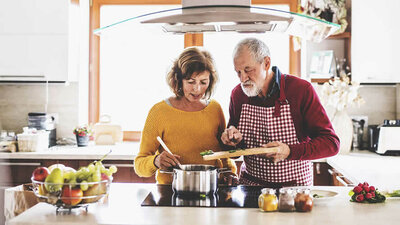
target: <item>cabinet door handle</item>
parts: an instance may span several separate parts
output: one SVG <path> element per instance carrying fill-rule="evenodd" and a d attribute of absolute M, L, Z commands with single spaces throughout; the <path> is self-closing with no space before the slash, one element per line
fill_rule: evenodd
<path fill-rule="evenodd" d="M 346 188 L 348 185 L 348 183 L 343 180 L 341 176 L 336 176 L 336 178 L 338 181 L 339 182 L 345 186 Z"/>
<path fill-rule="evenodd" d="M 108 166 L 115 165 L 117 167 L 126 167 L 133 168 L 134 167 L 133 163 L 131 164 L 102 164 L 106 167 L 110 167 Z"/>
<path fill-rule="evenodd" d="M 317 176 L 318 175 L 322 174 L 321 173 L 321 164 L 320 163 L 316 163 L 315 166 Z"/>
<path fill-rule="evenodd" d="M 41 166 L 41 164 L 40 163 L 36 163 L 22 162 L 0 162 L 0 166 Z"/>
<path fill-rule="evenodd" d="M 332 175 L 334 175 L 335 172 L 331 169 L 328 169 L 328 173 Z"/>

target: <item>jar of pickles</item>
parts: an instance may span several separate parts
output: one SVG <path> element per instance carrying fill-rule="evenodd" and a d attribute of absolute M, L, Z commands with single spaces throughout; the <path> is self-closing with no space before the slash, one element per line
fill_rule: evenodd
<path fill-rule="evenodd" d="M 278 205 L 279 211 L 286 212 L 290 212 L 295 211 L 295 204 L 294 195 L 295 193 L 293 189 L 291 188 L 281 188 L 279 191 L 279 198 Z"/>
<path fill-rule="evenodd" d="M 301 189 L 297 189 L 297 193 L 295 199 L 295 205 L 296 211 L 301 212 L 308 212 L 312 210 L 313 204 L 313 200 L 310 194 L 310 189 L 306 188 L 299 188 Z"/>
<path fill-rule="evenodd" d="M 268 212 L 270 212 L 277 211 L 278 207 L 278 200 L 274 189 L 270 188 L 264 188 L 260 191 L 262 192 L 259 197 L 258 200 L 258 205 L 261 211 Z"/>

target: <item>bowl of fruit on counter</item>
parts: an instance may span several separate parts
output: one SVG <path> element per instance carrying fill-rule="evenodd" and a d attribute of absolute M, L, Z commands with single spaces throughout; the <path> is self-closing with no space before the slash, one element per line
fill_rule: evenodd
<path fill-rule="evenodd" d="M 77 170 L 73 168 L 65 166 L 62 164 L 55 164 L 49 167 L 39 167 L 34 170 L 31 178 L 35 195 L 39 198 L 39 200 L 53 205 L 57 207 L 57 213 L 59 209 L 69 209 L 81 207 L 85 207 L 87 211 L 88 204 L 97 202 L 101 200 L 109 193 L 110 185 L 113 179 L 112 174 L 117 172 L 117 167 L 113 166 L 106 168 L 104 166 L 101 161 L 95 161 L 84 167 L 82 167 Z"/>

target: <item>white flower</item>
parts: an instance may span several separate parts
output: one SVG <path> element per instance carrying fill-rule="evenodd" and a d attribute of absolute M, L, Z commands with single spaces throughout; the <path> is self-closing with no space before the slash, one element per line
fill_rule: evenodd
<path fill-rule="evenodd" d="M 353 105 L 359 106 L 364 103 L 363 98 L 359 95 L 358 91 L 359 87 L 359 84 L 355 82 L 350 82 L 348 76 L 343 76 L 339 78 L 335 77 L 334 79 L 324 83 L 320 92 L 321 103 L 325 106 L 331 106 L 337 110 L 335 111 L 340 111 L 344 110 Z"/>

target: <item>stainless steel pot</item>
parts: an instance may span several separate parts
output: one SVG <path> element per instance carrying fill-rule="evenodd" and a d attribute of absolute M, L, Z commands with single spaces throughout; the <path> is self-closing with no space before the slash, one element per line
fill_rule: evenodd
<path fill-rule="evenodd" d="M 215 195 L 208 195 L 204 197 L 190 198 L 183 196 L 175 195 L 175 193 L 172 197 L 172 205 L 175 206 L 198 206 L 213 207 L 217 206 L 218 197 Z"/>
<path fill-rule="evenodd" d="M 163 173 L 169 173 L 173 174 L 173 178 L 172 187 L 173 191 L 179 195 L 192 194 L 194 193 L 199 194 L 210 195 L 215 193 L 217 189 L 218 183 L 218 174 L 226 172 L 230 172 L 230 170 L 225 168 L 220 169 L 213 166 L 207 165 L 188 164 L 180 166 L 183 169 L 174 168 L 172 172 L 166 171 L 160 171 Z"/>

